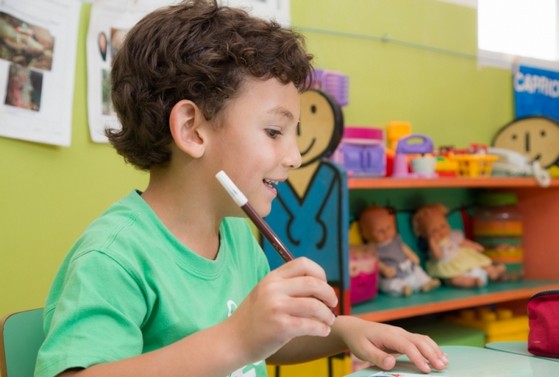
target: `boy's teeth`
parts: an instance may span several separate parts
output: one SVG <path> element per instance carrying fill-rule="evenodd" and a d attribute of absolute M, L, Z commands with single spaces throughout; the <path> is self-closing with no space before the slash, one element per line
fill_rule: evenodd
<path fill-rule="evenodd" d="M 264 182 L 269 185 L 277 185 L 278 182 L 276 181 L 271 180 L 267 179 L 264 179 Z"/>

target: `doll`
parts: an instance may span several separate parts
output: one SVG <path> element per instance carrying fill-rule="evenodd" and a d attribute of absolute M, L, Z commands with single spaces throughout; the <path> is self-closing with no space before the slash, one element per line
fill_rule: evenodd
<path fill-rule="evenodd" d="M 394 213 L 390 209 L 379 206 L 373 205 L 364 209 L 359 216 L 359 226 L 361 234 L 367 244 L 373 244 L 378 258 L 379 280 L 379 290 L 392 295 L 410 296 L 414 292 L 420 291 L 427 292 L 440 286 L 440 280 L 430 278 L 419 264 L 419 258 L 403 241 L 400 235 L 396 233 L 396 222 Z"/>
<path fill-rule="evenodd" d="M 505 266 L 501 264 L 493 264 L 490 258 L 482 254 L 483 246 L 475 242 L 465 238 L 463 232 L 458 230 L 451 230 L 447 217 L 447 209 L 441 204 L 430 204 L 420 208 L 413 216 L 413 227 L 416 234 L 427 242 L 429 253 L 429 260 L 426 264 L 427 272 L 432 276 L 442 279 L 450 285 L 464 288 L 481 287 L 487 284 L 488 280 L 494 281 L 502 278 L 505 272 Z"/>

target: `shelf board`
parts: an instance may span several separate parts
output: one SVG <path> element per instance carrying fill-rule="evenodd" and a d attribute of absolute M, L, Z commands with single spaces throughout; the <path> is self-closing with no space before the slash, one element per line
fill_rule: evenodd
<path fill-rule="evenodd" d="M 351 314 L 367 320 L 381 322 L 430 314 L 472 307 L 516 300 L 527 299 L 536 293 L 544 290 L 559 289 L 559 281 L 554 281 L 520 280 L 522 281 L 490 283 L 485 287 L 477 289 L 466 289 L 444 286 L 428 293 L 416 293 L 408 297 L 396 297 L 380 294 L 372 300 L 352 306 Z"/>
<path fill-rule="evenodd" d="M 422 188 L 503 188 L 540 187 L 534 178 L 528 177 L 517 177 L 497 178 L 493 177 L 481 178 L 450 177 L 430 178 L 386 178 L 364 177 L 357 177 L 348 177 L 348 185 L 349 189 L 376 189 L 399 188 L 405 189 Z M 559 187 L 559 179 L 552 179 L 550 187 Z"/>

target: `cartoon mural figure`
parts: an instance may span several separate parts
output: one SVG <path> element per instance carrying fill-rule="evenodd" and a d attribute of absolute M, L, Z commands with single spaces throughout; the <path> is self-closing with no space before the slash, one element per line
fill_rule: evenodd
<path fill-rule="evenodd" d="M 492 143 L 493 147 L 515 151 L 525 156 L 531 162 L 538 162 L 541 167 L 546 169 L 555 166 L 559 163 L 559 123 L 549 118 L 545 117 L 533 116 L 535 117 L 526 117 L 517 119 L 509 123 L 499 130 L 495 136 Z"/>
<path fill-rule="evenodd" d="M 273 203 L 271 213 L 266 218 L 272 228 L 296 257 L 305 256 L 321 265 L 326 271 L 328 281 L 341 293 L 349 289 L 348 248 L 348 234 L 349 214 L 346 176 L 342 168 L 327 159 L 334 151 L 341 140 L 343 132 L 343 114 L 340 106 L 327 94 L 318 90 L 309 90 L 301 95 L 301 116 L 297 136 L 297 142 L 302 158 L 301 168 L 291 171 L 288 180 L 278 185 L 278 197 Z M 272 269 L 283 263 L 269 242 L 263 239 L 262 244 Z M 340 306 L 340 313 L 345 313 L 344 304 Z"/>

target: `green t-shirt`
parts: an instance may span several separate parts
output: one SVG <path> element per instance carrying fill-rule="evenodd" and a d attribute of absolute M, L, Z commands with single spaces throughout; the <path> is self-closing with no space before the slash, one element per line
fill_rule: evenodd
<path fill-rule="evenodd" d="M 208 260 L 185 248 L 167 229 L 137 192 L 132 192 L 92 223 L 74 245 L 62 264 L 53 283 L 45 307 L 45 325 L 46 339 L 39 351 L 35 377 L 51 377 L 70 367 L 86 367 L 96 364 L 119 360 L 160 348 L 226 319 L 269 271 L 268 263 L 246 220 L 238 218 L 225 218 L 220 227 L 220 245 L 216 260 Z M 261 362 L 236 371 L 233 376 L 266 376 L 265 362 Z"/>

